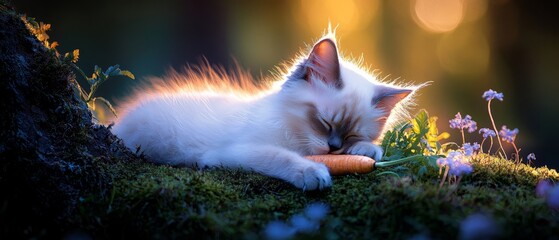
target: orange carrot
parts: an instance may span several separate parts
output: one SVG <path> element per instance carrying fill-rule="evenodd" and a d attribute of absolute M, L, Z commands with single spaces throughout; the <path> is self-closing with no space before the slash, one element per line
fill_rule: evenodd
<path fill-rule="evenodd" d="M 373 171 L 375 167 L 380 168 L 392 166 L 416 160 L 423 155 L 416 155 L 403 158 L 395 160 L 388 161 L 378 162 L 371 158 L 366 156 L 352 155 L 312 155 L 304 157 L 315 162 L 324 163 L 328 168 L 331 175 L 340 175 L 357 173 L 360 174 L 369 173 Z"/>
<path fill-rule="evenodd" d="M 310 156 L 306 156 L 307 159 L 317 162 L 324 163 L 328 167 L 330 174 L 335 175 L 340 175 L 356 173 L 363 174 L 372 172 L 374 168 L 375 164 L 375 160 L 366 156 L 350 155 L 312 155 Z"/>

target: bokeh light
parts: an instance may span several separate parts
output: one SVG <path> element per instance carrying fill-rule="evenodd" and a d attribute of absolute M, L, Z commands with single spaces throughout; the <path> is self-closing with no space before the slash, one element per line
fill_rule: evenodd
<path fill-rule="evenodd" d="M 327 0 L 310 0 L 306 1 L 301 1 L 299 6 L 295 5 L 297 14 L 308 26 L 310 30 L 315 34 L 323 32 L 329 21 L 334 25 L 344 29 L 344 31 L 349 32 L 361 29 L 368 25 L 371 20 L 378 12 L 380 2 L 377 0 L 366 1 L 368 0 L 349 0 L 345 1 Z"/>
<path fill-rule="evenodd" d="M 446 32 L 454 30 L 459 25 L 463 19 L 463 0 L 415 0 L 412 6 L 412 11 L 415 18 L 414 18 L 418 25 L 426 30 L 434 32 Z"/>

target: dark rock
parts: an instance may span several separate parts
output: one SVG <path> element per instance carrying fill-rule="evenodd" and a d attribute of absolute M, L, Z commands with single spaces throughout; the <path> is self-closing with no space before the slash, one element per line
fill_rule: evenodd
<path fill-rule="evenodd" d="M 0 129 L 0 223 L 0 235 L 13 235 L 24 237 L 56 236 L 71 230 L 73 221 L 76 217 L 81 203 L 86 199 L 96 196 L 103 196 L 111 189 L 112 179 L 108 171 L 111 164 L 117 161 L 132 161 L 139 159 L 124 147 L 106 127 L 93 124 L 91 112 L 86 105 L 75 93 L 76 83 L 75 76 L 68 65 L 61 62 L 52 52 L 47 50 L 28 30 L 18 14 L 0 0 Z"/>

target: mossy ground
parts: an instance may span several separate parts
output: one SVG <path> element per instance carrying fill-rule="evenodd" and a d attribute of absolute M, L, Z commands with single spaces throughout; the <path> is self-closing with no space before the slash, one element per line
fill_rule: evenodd
<path fill-rule="evenodd" d="M 97 237 L 103 236 L 178 237 L 193 236 L 209 238 L 262 238 L 265 225 L 272 220 L 287 220 L 293 215 L 302 211 L 308 203 L 321 202 L 330 205 L 330 211 L 319 232 L 304 237 L 342 239 L 382 238 L 395 239 L 408 238 L 419 234 L 438 239 L 451 239 L 458 237 L 460 221 L 472 213 L 483 213 L 493 217 L 500 229 L 502 238 L 546 238 L 559 235 L 559 213 L 548 208 L 544 200 L 536 197 L 535 186 L 538 180 L 546 178 L 559 179 L 557 172 L 546 168 L 533 168 L 523 164 L 517 166 L 506 160 L 479 155 L 474 162 L 474 174 L 464 177 L 458 187 L 446 185 L 439 190 L 438 169 L 431 169 L 420 178 L 413 174 L 420 164 L 409 164 L 404 167 L 391 168 L 402 176 L 380 175 L 381 168 L 370 174 L 333 177 L 334 184 L 331 189 L 319 192 L 304 192 L 282 181 L 253 173 L 224 169 L 196 170 L 188 168 L 178 168 L 139 162 L 118 164 L 110 168 L 115 179 L 111 195 L 101 198 L 92 197 L 83 201 L 80 216 L 74 219 L 75 226 Z"/>

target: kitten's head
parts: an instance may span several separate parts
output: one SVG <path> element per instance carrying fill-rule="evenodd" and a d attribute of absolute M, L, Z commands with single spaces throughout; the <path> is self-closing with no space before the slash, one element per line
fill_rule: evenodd
<path fill-rule="evenodd" d="M 282 87 L 280 94 L 284 102 L 285 115 L 288 119 L 287 123 L 289 128 L 293 129 L 292 138 L 302 147 L 301 151 L 307 154 L 341 153 L 356 142 L 364 141 L 372 142 L 378 139 L 381 135 L 388 122 L 393 122 L 409 97 L 418 87 L 400 87 L 395 85 L 378 82 L 373 76 L 349 62 L 344 61 L 339 56 L 335 40 L 328 38 L 323 38 L 315 44 L 310 53 L 299 62 L 291 72 Z"/>

